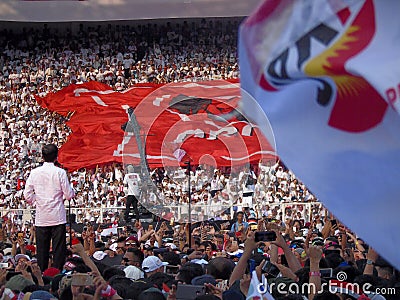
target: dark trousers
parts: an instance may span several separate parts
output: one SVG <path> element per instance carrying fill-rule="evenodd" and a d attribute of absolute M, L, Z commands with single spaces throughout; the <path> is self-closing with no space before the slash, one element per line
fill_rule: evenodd
<path fill-rule="evenodd" d="M 36 226 L 36 232 L 37 256 L 38 264 L 42 272 L 48 268 L 50 249 L 50 242 L 52 246 L 53 256 L 53 267 L 57 268 L 62 271 L 66 258 L 66 227 L 64 223 L 59 225 L 51 226 Z"/>
<path fill-rule="evenodd" d="M 130 219 L 129 216 L 130 208 L 132 205 L 135 214 L 135 218 L 138 220 L 139 219 L 138 202 L 137 198 L 133 195 L 128 195 L 127 197 L 126 204 L 126 208 L 124 218 L 127 223 Z"/>

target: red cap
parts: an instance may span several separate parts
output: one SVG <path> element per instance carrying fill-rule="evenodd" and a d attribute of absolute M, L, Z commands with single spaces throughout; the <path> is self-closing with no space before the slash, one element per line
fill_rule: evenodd
<path fill-rule="evenodd" d="M 51 267 L 47 269 L 43 272 L 43 276 L 50 277 L 54 277 L 56 275 L 60 274 L 60 270 L 56 268 L 52 267 Z"/>
<path fill-rule="evenodd" d="M 139 246 L 140 245 L 138 239 L 134 236 L 130 236 L 126 238 L 126 241 L 134 241 L 139 248 Z"/>
<path fill-rule="evenodd" d="M 26 250 L 28 250 L 34 253 L 36 253 L 36 247 L 33 245 L 26 245 Z"/>

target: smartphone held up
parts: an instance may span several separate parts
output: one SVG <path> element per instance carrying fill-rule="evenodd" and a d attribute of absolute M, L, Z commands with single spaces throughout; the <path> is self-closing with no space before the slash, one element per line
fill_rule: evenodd
<path fill-rule="evenodd" d="M 203 295 L 205 295 L 206 291 L 206 287 L 201 285 L 193 285 L 179 284 L 177 285 L 176 298 L 178 300 L 193 300 L 197 297 Z"/>
<path fill-rule="evenodd" d="M 276 266 L 269 261 L 267 260 L 264 264 L 262 268 L 262 272 L 267 274 L 268 277 L 272 277 L 275 278 L 279 275 L 280 271 Z"/>
<path fill-rule="evenodd" d="M 268 242 L 275 241 L 277 238 L 275 231 L 258 231 L 256 232 L 255 233 L 255 242 L 259 242 L 261 241 Z"/>
<path fill-rule="evenodd" d="M 93 276 L 89 274 L 81 273 L 74 273 L 76 274 L 72 274 L 72 276 L 71 285 L 76 286 L 92 286 L 93 284 Z"/>

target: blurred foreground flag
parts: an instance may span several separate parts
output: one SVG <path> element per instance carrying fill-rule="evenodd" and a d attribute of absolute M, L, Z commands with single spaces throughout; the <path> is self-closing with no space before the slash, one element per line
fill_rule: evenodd
<path fill-rule="evenodd" d="M 242 89 L 257 100 L 271 123 L 276 141 L 278 155 L 326 206 L 343 222 L 361 236 L 383 256 L 400 269 L 400 235 L 399 211 L 400 207 L 400 106 L 400 44 L 400 1 L 345 0 L 319 1 L 270 0 L 265 2 L 241 25 L 239 47 Z M 242 109 L 257 122 L 260 114 L 254 106 L 245 105 L 249 97 L 243 96 Z"/>

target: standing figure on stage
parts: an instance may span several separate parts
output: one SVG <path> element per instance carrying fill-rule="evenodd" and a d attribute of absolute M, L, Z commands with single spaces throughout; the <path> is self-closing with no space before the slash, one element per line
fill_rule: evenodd
<path fill-rule="evenodd" d="M 128 173 L 124 175 L 124 184 L 128 187 L 126 203 L 126 207 L 125 211 L 124 218 L 126 222 L 129 222 L 131 219 L 129 215 L 130 211 L 130 207 L 132 206 L 135 214 L 135 219 L 139 221 L 138 199 L 140 195 L 140 188 L 141 182 L 139 174 L 134 172 L 133 167 L 128 165 L 127 169 Z"/>
<path fill-rule="evenodd" d="M 66 171 L 54 165 L 58 155 L 58 149 L 56 145 L 52 144 L 43 145 L 42 152 L 42 156 L 44 161 L 43 165 L 32 170 L 25 185 L 24 196 L 27 203 L 36 207 L 35 226 L 36 230 L 37 256 L 38 264 L 42 271 L 48 268 L 50 248 L 52 246 L 54 266 L 60 270 L 62 270 L 66 257 L 66 212 L 64 204 L 64 199 L 70 200 L 76 195 L 69 181 Z"/>

